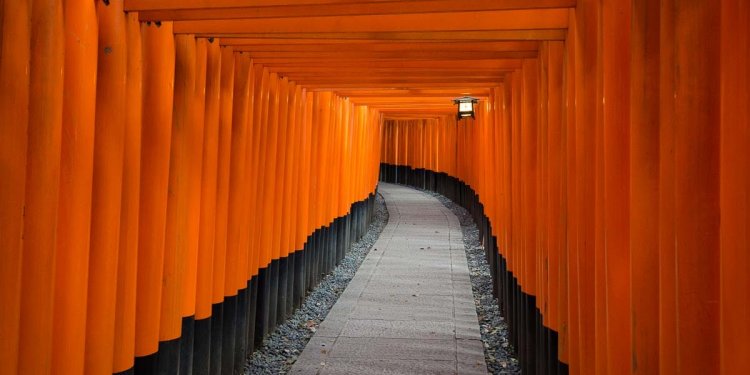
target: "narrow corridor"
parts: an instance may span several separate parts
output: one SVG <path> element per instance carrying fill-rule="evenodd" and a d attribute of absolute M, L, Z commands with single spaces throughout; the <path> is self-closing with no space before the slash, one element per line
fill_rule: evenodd
<path fill-rule="evenodd" d="M 450 372 L 473 366 L 480 353 L 456 221 L 433 198 L 386 182 L 435 192 L 465 208 L 474 222 L 489 270 L 490 303 L 508 327 L 506 346 L 525 375 L 750 375 L 750 0 L 0 0 L 0 375 L 237 375 L 351 252 L 372 224 L 380 185 L 393 209 L 392 225 L 295 370 L 355 372 L 394 364 L 413 372 Z M 465 370 L 503 373 L 490 359 L 486 367 Z"/>

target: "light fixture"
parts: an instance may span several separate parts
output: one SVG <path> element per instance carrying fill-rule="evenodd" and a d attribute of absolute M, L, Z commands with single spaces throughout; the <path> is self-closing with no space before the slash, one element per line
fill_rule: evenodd
<path fill-rule="evenodd" d="M 474 105 L 478 100 L 475 98 L 467 96 L 463 97 L 457 98 L 452 101 L 456 104 L 458 108 L 457 115 L 457 119 L 459 120 L 470 117 L 473 119 L 475 118 Z"/>

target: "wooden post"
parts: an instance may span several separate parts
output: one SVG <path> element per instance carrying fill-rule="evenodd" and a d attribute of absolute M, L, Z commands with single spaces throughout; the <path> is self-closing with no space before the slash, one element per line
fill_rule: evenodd
<path fill-rule="evenodd" d="M 195 319 L 205 319 L 211 316 L 211 311 L 213 299 L 213 273 L 217 247 L 215 244 L 217 215 L 217 194 L 219 142 L 219 114 L 221 75 L 221 51 L 218 40 L 212 40 L 207 47 L 207 58 L 206 95 L 204 115 L 204 136 L 202 168 L 200 217 L 196 306 Z"/>
<path fill-rule="evenodd" d="M 674 41 L 674 0 L 663 0 L 661 4 L 660 12 L 659 71 L 659 125 L 659 140 L 660 144 L 659 157 L 659 291 L 659 359 L 660 373 L 674 372 L 677 367 L 677 345 L 676 299 L 675 244 L 674 240 L 675 230 L 675 197 L 674 134 L 675 130 L 674 107 L 674 76 L 675 72 Z"/>
<path fill-rule="evenodd" d="M 174 93 L 169 164 L 169 193 L 167 197 L 167 209 L 162 282 L 163 286 L 161 304 L 159 336 L 160 341 L 171 341 L 180 337 L 182 326 L 183 291 L 187 265 L 188 239 L 187 226 L 189 201 L 188 196 L 190 169 L 188 154 L 193 153 L 189 148 L 192 130 L 190 113 L 195 82 L 195 41 L 194 36 L 179 34 L 174 36 L 175 54 Z M 179 345 L 175 348 L 171 347 L 160 353 L 160 362 L 172 366 L 178 366 L 177 357 Z"/>
<path fill-rule="evenodd" d="M 96 79 L 91 79 L 91 73 L 97 71 L 97 22 L 95 5 L 91 1 L 66 2 L 64 6 L 65 24 L 65 60 L 64 91 L 76 95 L 65 95 L 63 99 L 63 120 L 60 181 L 60 198 L 57 225 L 57 248 L 59 254 L 56 259 L 53 336 L 54 348 L 52 355 L 52 367 L 61 373 L 82 373 L 84 369 L 84 356 L 86 329 L 86 306 L 88 287 L 88 273 L 94 144 L 94 134 L 96 91 Z"/>
<path fill-rule="evenodd" d="M 195 48 L 195 54 L 194 87 L 193 92 L 189 94 L 189 113 L 188 156 L 187 160 L 188 170 L 188 210 L 186 230 L 187 234 L 187 247 L 185 255 L 187 262 L 183 292 L 182 317 L 195 317 L 196 313 L 197 290 L 198 286 L 197 282 L 200 229 L 200 216 L 202 193 L 203 156 L 207 77 L 207 55 L 208 41 L 204 38 L 199 38 L 194 40 Z"/>
<path fill-rule="evenodd" d="M 142 127 L 143 64 L 141 31 L 137 13 L 128 13 L 126 22 L 128 51 L 127 68 L 125 123 L 122 203 L 118 263 L 117 301 L 115 315 L 114 372 L 123 372 L 133 367 L 135 343 L 135 316 L 136 302 L 139 217 Z"/>
<path fill-rule="evenodd" d="M 658 290 L 659 278 L 659 157 L 659 61 L 655 57 L 659 56 L 659 4 L 648 0 L 634 0 L 632 10 L 630 104 L 630 198 L 630 269 L 631 291 L 640 291 L 631 293 L 632 315 L 632 355 L 634 359 L 631 371 L 637 374 L 659 373 L 659 295 Z"/>
<path fill-rule="evenodd" d="M 9 183 L 0 184 L 0 247 L 5 250 L 0 251 L 0 338 L 0 362 L 10 374 L 18 373 L 18 365 L 21 300 L 22 290 L 21 279 L 23 246 L 25 187 L 27 172 L 27 156 L 30 94 L 31 24 L 31 1 L 5 1 L 0 5 L 4 18 L 0 26 L 2 31 L 0 45 L 0 118 L 4 119 L 0 134 L 0 172 Z"/>
<path fill-rule="evenodd" d="M 63 10 L 61 2 L 38 0 L 31 4 L 31 49 L 29 71 L 28 134 L 26 163 L 25 200 L 23 215 L 23 245 L 20 284 L 23 288 L 20 298 L 20 327 L 18 345 L 18 373 L 48 373 L 51 369 L 51 358 L 54 347 L 52 336 L 56 246 L 63 106 L 63 81 L 64 53 Z M 23 63 L 23 50 L 19 50 L 21 54 L 17 63 Z M 14 112 L 21 119 L 22 111 Z"/>
<path fill-rule="evenodd" d="M 254 134 L 253 139 L 253 157 L 250 182 L 251 186 L 251 191 L 249 212 L 250 218 L 250 249 L 254 255 L 252 261 L 252 276 L 259 275 L 260 268 L 265 267 L 264 251 L 260 246 L 261 231 L 262 198 L 260 194 L 263 182 L 264 169 L 263 165 L 264 155 L 263 151 L 267 143 L 264 137 L 267 131 L 267 127 L 264 121 L 264 115 L 268 100 L 268 82 L 269 76 L 267 71 L 261 65 L 254 65 L 256 80 L 253 111 Z"/>
<path fill-rule="evenodd" d="M 733 375 L 747 372 L 750 367 L 750 358 L 742 353 L 750 351 L 750 323 L 747 318 L 750 305 L 748 294 L 750 287 L 750 277 L 747 272 L 750 267 L 749 241 L 750 225 L 750 181 L 747 151 L 750 146 L 750 115 L 747 104 L 750 100 L 750 77 L 747 67 L 750 62 L 750 3 L 737 0 L 724 0 L 721 5 L 721 114 L 720 197 L 721 211 L 720 318 L 720 373 Z"/>
<path fill-rule="evenodd" d="M 229 190 L 232 132 L 232 114 L 234 90 L 234 78 L 235 62 L 233 50 L 229 47 L 222 47 L 221 52 L 221 71 L 220 94 L 219 123 L 219 143 L 218 147 L 217 188 L 216 231 L 213 279 L 213 304 L 222 302 L 225 296 L 226 272 L 227 226 L 229 204 Z"/>
<path fill-rule="evenodd" d="M 678 360 L 676 370 L 685 374 L 703 374 L 713 372 L 720 367 L 719 354 L 720 341 L 719 293 L 720 235 L 719 186 L 720 122 L 720 68 L 719 59 L 696 58 L 694 46 L 700 45 L 702 53 L 708 56 L 720 56 L 720 39 L 717 31 L 720 25 L 720 7 L 715 4 L 692 4 L 676 3 L 674 19 L 675 30 L 674 119 L 674 188 L 676 297 L 677 301 L 675 319 L 677 323 Z"/>
<path fill-rule="evenodd" d="M 91 225 L 91 249 L 89 267 L 89 288 L 87 306 L 87 316 L 85 370 L 90 373 L 112 372 L 113 368 L 117 277 L 121 210 L 125 127 L 127 66 L 128 59 L 126 18 L 121 0 L 108 4 L 100 2 L 96 5 L 99 22 L 99 49 L 96 100 L 96 120 Z"/>
<path fill-rule="evenodd" d="M 156 353 L 159 341 L 161 304 L 162 296 L 164 252 L 171 140 L 173 95 L 175 62 L 175 47 L 171 23 L 166 22 L 159 25 L 151 23 L 141 25 L 143 52 L 143 85 L 141 167 L 137 276 L 136 313 L 136 341 L 135 356 L 144 356 Z"/>
<path fill-rule="evenodd" d="M 606 350 L 607 374 L 626 374 L 632 372 L 632 355 L 631 332 L 633 325 L 631 320 L 630 233 L 630 154 L 630 79 L 631 1 L 626 1 L 604 3 L 602 10 L 603 40 L 602 44 L 603 90 L 602 102 L 604 107 L 603 119 L 604 177 L 604 239 L 606 291 Z"/>

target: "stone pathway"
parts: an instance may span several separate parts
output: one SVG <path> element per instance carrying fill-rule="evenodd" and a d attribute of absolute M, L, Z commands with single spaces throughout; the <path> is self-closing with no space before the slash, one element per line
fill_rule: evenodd
<path fill-rule="evenodd" d="M 292 368 L 291 374 L 485 374 L 487 372 L 460 225 L 455 215 L 435 198 L 415 190 L 381 182 L 379 190 L 385 199 L 390 217 L 389 222 L 355 276 L 329 313 Z"/>

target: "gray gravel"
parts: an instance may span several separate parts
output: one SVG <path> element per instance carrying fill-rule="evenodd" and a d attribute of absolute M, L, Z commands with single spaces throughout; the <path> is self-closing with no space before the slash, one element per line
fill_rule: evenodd
<path fill-rule="evenodd" d="M 479 232 L 476 224 L 468 211 L 444 196 L 430 191 L 422 190 L 424 192 L 436 197 L 457 216 L 461 225 L 477 312 L 479 320 L 481 337 L 484 343 L 485 357 L 489 371 L 493 374 L 521 374 L 520 364 L 514 354 L 515 350 L 509 340 L 509 333 L 507 324 L 499 311 L 498 302 L 493 295 L 493 287 L 490 269 L 485 257 L 485 250 L 479 239 Z"/>
<path fill-rule="evenodd" d="M 388 221 L 389 216 L 382 196 L 378 194 L 376 198 L 375 209 L 375 214 L 366 234 L 358 241 L 354 243 L 351 250 L 334 271 L 323 279 L 319 285 L 307 296 L 302 306 L 283 324 L 277 327 L 274 333 L 264 340 L 262 347 L 255 351 L 245 367 L 245 374 L 259 375 L 263 374 L 274 375 L 287 373 L 330 310 L 349 283 L 374 244 Z"/>

